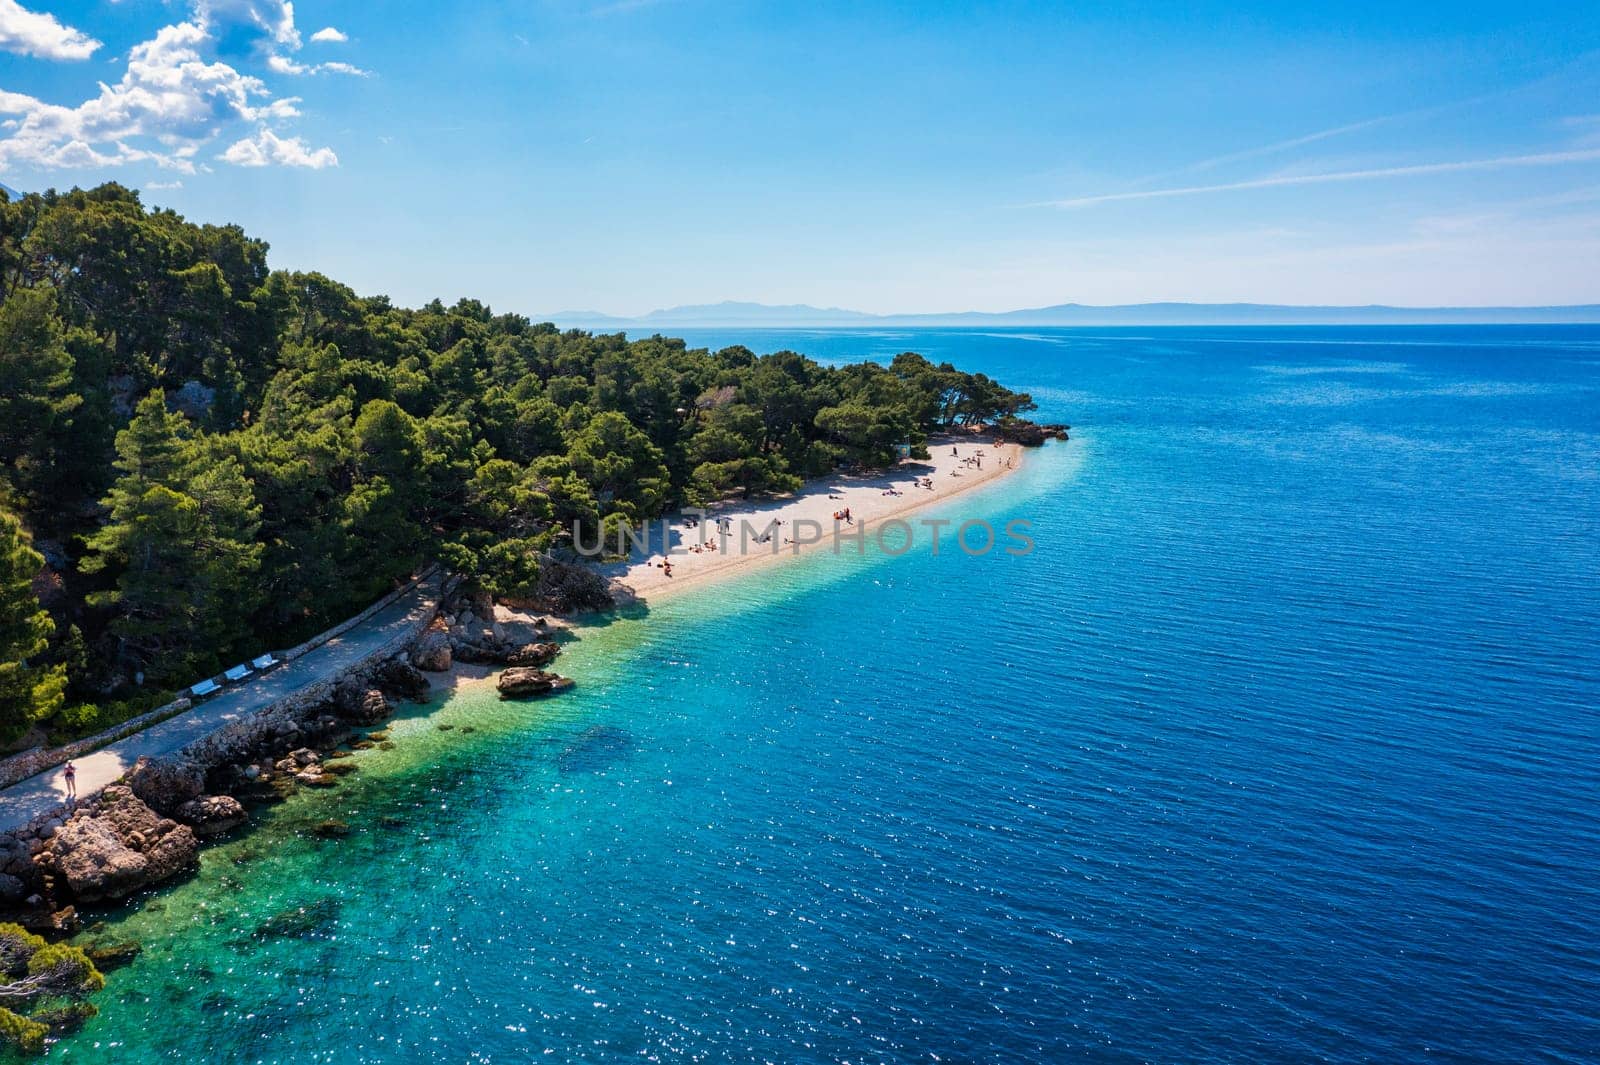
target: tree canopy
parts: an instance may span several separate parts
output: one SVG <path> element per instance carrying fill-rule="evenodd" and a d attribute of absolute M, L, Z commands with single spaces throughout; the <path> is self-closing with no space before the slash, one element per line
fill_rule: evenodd
<path fill-rule="evenodd" d="M 885 466 L 899 443 L 920 449 L 930 431 L 1013 417 L 1033 405 L 988 378 L 906 353 L 890 362 L 827 366 L 794 352 L 690 349 L 681 339 L 565 331 L 468 300 L 402 309 L 381 296 L 364 297 L 322 274 L 269 270 L 266 245 L 235 226 L 196 225 L 169 211 L 145 209 L 135 191 L 112 184 L 0 201 L 0 442 L 7 462 L 0 496 L 20 519 L 0 524 L 0 591 L 7 620 L 4 720 L 103 723 L 106 715 L 82 712 L 184 685 L 248 654 L 296 642 L 363 606 L 427 560 L 438 560 L 501 595 L 532 594 L 546 561 L 569 544 L 573 522 L 641 521 L 680 504 L 787 491 L 840 465 Z M 42 574 L 54 592 L 41 608 L 29 585 Z"/>

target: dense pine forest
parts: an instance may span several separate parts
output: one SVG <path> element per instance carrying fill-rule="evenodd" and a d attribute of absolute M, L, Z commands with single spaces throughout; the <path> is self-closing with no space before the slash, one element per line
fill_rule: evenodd
<path fill-rule="evenodd" d="M 547 560 L 562 557 L 574 524 L 651 518 L 676 505 L 787 490 L 841 465 L 885 466 L 895 446 L 946 425 L 1003 422 L 1033 408 L 1028 396 L 908 352 L 883 365 L 824 366 L 791 351 L 759 356 L 742 347 L 697 351 L 678 339 L 566 332 L 468 300 L 408 309 L 358 294 L 321 274 L 269 270 L 267 244 L 234 226 L 196 225 L 170 211 L 145 209 L 135 191 L 114 185 L 0 201 L 0 610 L 0 741 L 81 736 L 157 704 L 177 689 L 249 653 L 287 645 L 362 607 L 426 561 L 438 561 L 503 596 L 539 598 Z"/>

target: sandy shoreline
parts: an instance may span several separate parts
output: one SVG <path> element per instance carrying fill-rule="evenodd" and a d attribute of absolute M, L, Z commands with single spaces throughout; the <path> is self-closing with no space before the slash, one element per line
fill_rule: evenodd
<path fill-rule="evenodd" d="M 625 593 L 649 603 L 804 553 L 833 550 L 834 514 L 848 508 L 855 525 L 844 525 L 844 532 L 853 533 L 864 524 L 870 540 L 889 519 L 897 519 L 1003 477 L 1021 468 L 1023 448 L 1016 444 L 994 445 L 991 439 L 961 435 L 930 439 L 928 460 L 908 460 L 883 473 L 863 476 L 838 475 L 809 482 L 794 496 L 776 499 L 724 502 L 707 509 L 707 520 L 692 528 L 682 513 L 667 517 L 674 550 L 670 557 L 661 552 L 659 523 L 653 526 L 654 550 L 648 555 L 637 551 L 627 563 L 611 563 L 602 569 Z M 822 540 L 810 545 L 785 544 L 797 522 L 815 522 Z M 758 543 L 750 536 L 740 552 L 741 523 L 760 530 L 778 521 L 771 543 Z M 718 537 L 713 523 L 720 518 L 730 519 L 731 533 Z M 726 549 L 692 551 L 703 540 L 718 540 Z M 671 577 L 658 564 L 664 558 L 671 559 Z M 842 551 L 856 550 L 852 542 L 845 540 Z M 925 478 L 932 481 L 932 489 L 917 485 Z M 954 536 L 954 528 L 945 530 L 944 536 Z"/>
<path fill-rule="evenodd" d="M 657 551 L 601 566 L 622 606 L 635 600 L 651 604 L 811 552 L 832 550 L 833 515 L 848 508 L 856 524 L 843 526 L 848 534 L 863 526 L 870 542 L 886 521 L 900 519 L 1020 470 L 1024 448 L 1016 444 L 993 445 L 991 440 L 955 435 L 930 441 L 929 460 L 907 460 L 890 470 L 870 475 L 839 475 L 809 482 L 795 495 L 776 499 L 727 502 L 708 509 L 704 525 L 706 539 L 712 539 L 715 520 L 720 517 L 731 520 L 733 533 L 726 538 L 732 550 L 694 552 L 691 547 L 702 542 L 700 530 L 689 525 L 682 513 L 667 516 L 668 528 L 677 546 L 670 557 Z M 496 621 L 533 639 L 561 638 L 561 630 L 582 628 L 586 616 L 542 615 L 497 604 Z M 448 672 L 428 675 L 435 696 L 492 681 L 499 671 L 496 667 L 455 663 Z M 778 520 L 773 539 L 778 545 L 749 542 L 743 555 L 738 550 L 741 519 L 759 531 Z M 784 543 L 797 521 L 816 521 L 823 538 L 817 543 L 799 546 Z M 546 617 L 548 629 L 535 631 L 532 624 L 537 616 Z M 674 564 L 669 578 L 658 563 L 665 556 Z M 660 523 L 652 523 L 653 537 L 660 540 Z M 955 527 L 943 529 L 942 538 L 954 537 Z M 857 550 L 853 542 L 846 540 L 840 550 Z M 932 489 L 916 485 L 925 479 L 932 479 Z"/>

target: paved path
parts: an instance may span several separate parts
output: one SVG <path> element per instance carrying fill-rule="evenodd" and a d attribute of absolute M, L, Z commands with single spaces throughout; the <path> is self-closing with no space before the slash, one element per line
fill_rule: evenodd
<path fill-rule="evenodd" d="M 260 676 L 234 686 L 194 708 L 76 760 L 78 795 L 88 797 L 126 773 L 141 756 L 157 756 L 175 752 L 223 727 L 356 664 L 408 629 L 419 628 L 437 607 L 440 580 L 435 576 L 420 582 L 417 587 L 371 617 L 297 659 Z M 62 804 L 67 794 L 61 766 L 0 790 L 0 832 L 12 830 Z"/>

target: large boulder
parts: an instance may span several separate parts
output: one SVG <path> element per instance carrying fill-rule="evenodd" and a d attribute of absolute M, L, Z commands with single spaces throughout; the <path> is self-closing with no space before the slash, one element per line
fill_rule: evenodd
<path fill-rule="evenodd" d="M 540 611 L 549 610 L 564 614 L 609 609 L 617 604 L 608 580 L 593 567 L 585 563 L 546 557 L 540 560 L 539 575 L 532 595 L 524 598 L 502 600 L 508 607 Z"/>
<path fill-rule="evenodd" d="M 244 823 L 247 819 L 246 811 L 238 801 L 230 796 L 218 795 L 202 797 L 185 803 L 177 809 L 175 816 L 181 821 L 189 825 L 197 837 L 205 838 L 226 832 Z"/>
<path fill-rule="evenodd" d="M 393 714 L 393 706 L 381 690 L 369 687 L 363 696 L 358 713 L 353 719 L 356 724 L 363 725 L 377 724 L 390 718 Z"/>
<path fill-rule="evenodd" d="M 452 666 L 452 656 L 450 639 L 446 633 L 434 630 L 426 633 L 417 641 L 411 652 L 410 660 L 412 665 L 421 670 L 431 672 L 447 672 Z"/>
<path fill-rule="evenodd" d="M 532 642 L 524 645 L 513 652 L 506 660 L 510 666 L 539 668 L 549 664 L 560 654 L 560 646 L 553 642 Z"/>
<path fill-rule="evenodd" d="M 372 681 L 390 697 L 422 702 L 431 697 L 431 686 L 426 676 L 402 657 L 396 657 L 387 660 L 378 666 L 373 675 Z"/>
<path fill-rule="evenodd" d="M 492 595 L 481 587 L 472 586 L 462 591 L 462 596 L 468 608 L 477 618 L 492 621 L 494 617 L 494 601 Z"/>
<path fill-rule="evenodd" d="M 170 816 L 182 805 L 203 795 L 206 789 L 206 771 L 201 764 L 180 756 L 157 759 L 141 757 L 127 777 L 127 785 L 137 799 L 160 813 Z"/>
<path fill-rule="evenodd" d="M 497 688 L 502 699 L 517 698 L 550 694 L 571 687 L 573 682 L 567 678 L 532 667 L 512 667 L 503 671 L 497 681 Z"/>
<path fill-rule="evenodd" d="M 28 843 L 14 835 L 0 836 L 0 872 L 21 878 L 31 877 L 35 872 L 35 867 L 33 859 L 33 850 Z"/>
<path fill-rule="evenodd" d="M 505 665 L 516 650 L 516 646 L 495 638 L 477 639 L 462 636 L 452 639 L 451 644 L 454 661 L 472 664 Z"/>
<path fill-rule="evenodd" d="M 382 691 L 350 677 L 340 684 L 335 694 L 335 704 L 341 716 L 350 723 L 364 726 L 376 724 L 389 718 L 393 712 L 392 704 Z"/>
<path fill-rule="evenodd" d="M 41 858 L 64 879 L 72 894 L 83 903 L 119 898 L 144 887 L 165 880 L 193 863 L 198 846 L 193 830 L 159 815 L 125 786 L 115 785 L 105 788 L 96 802 L 79 811 L 54 834 Z"/>

